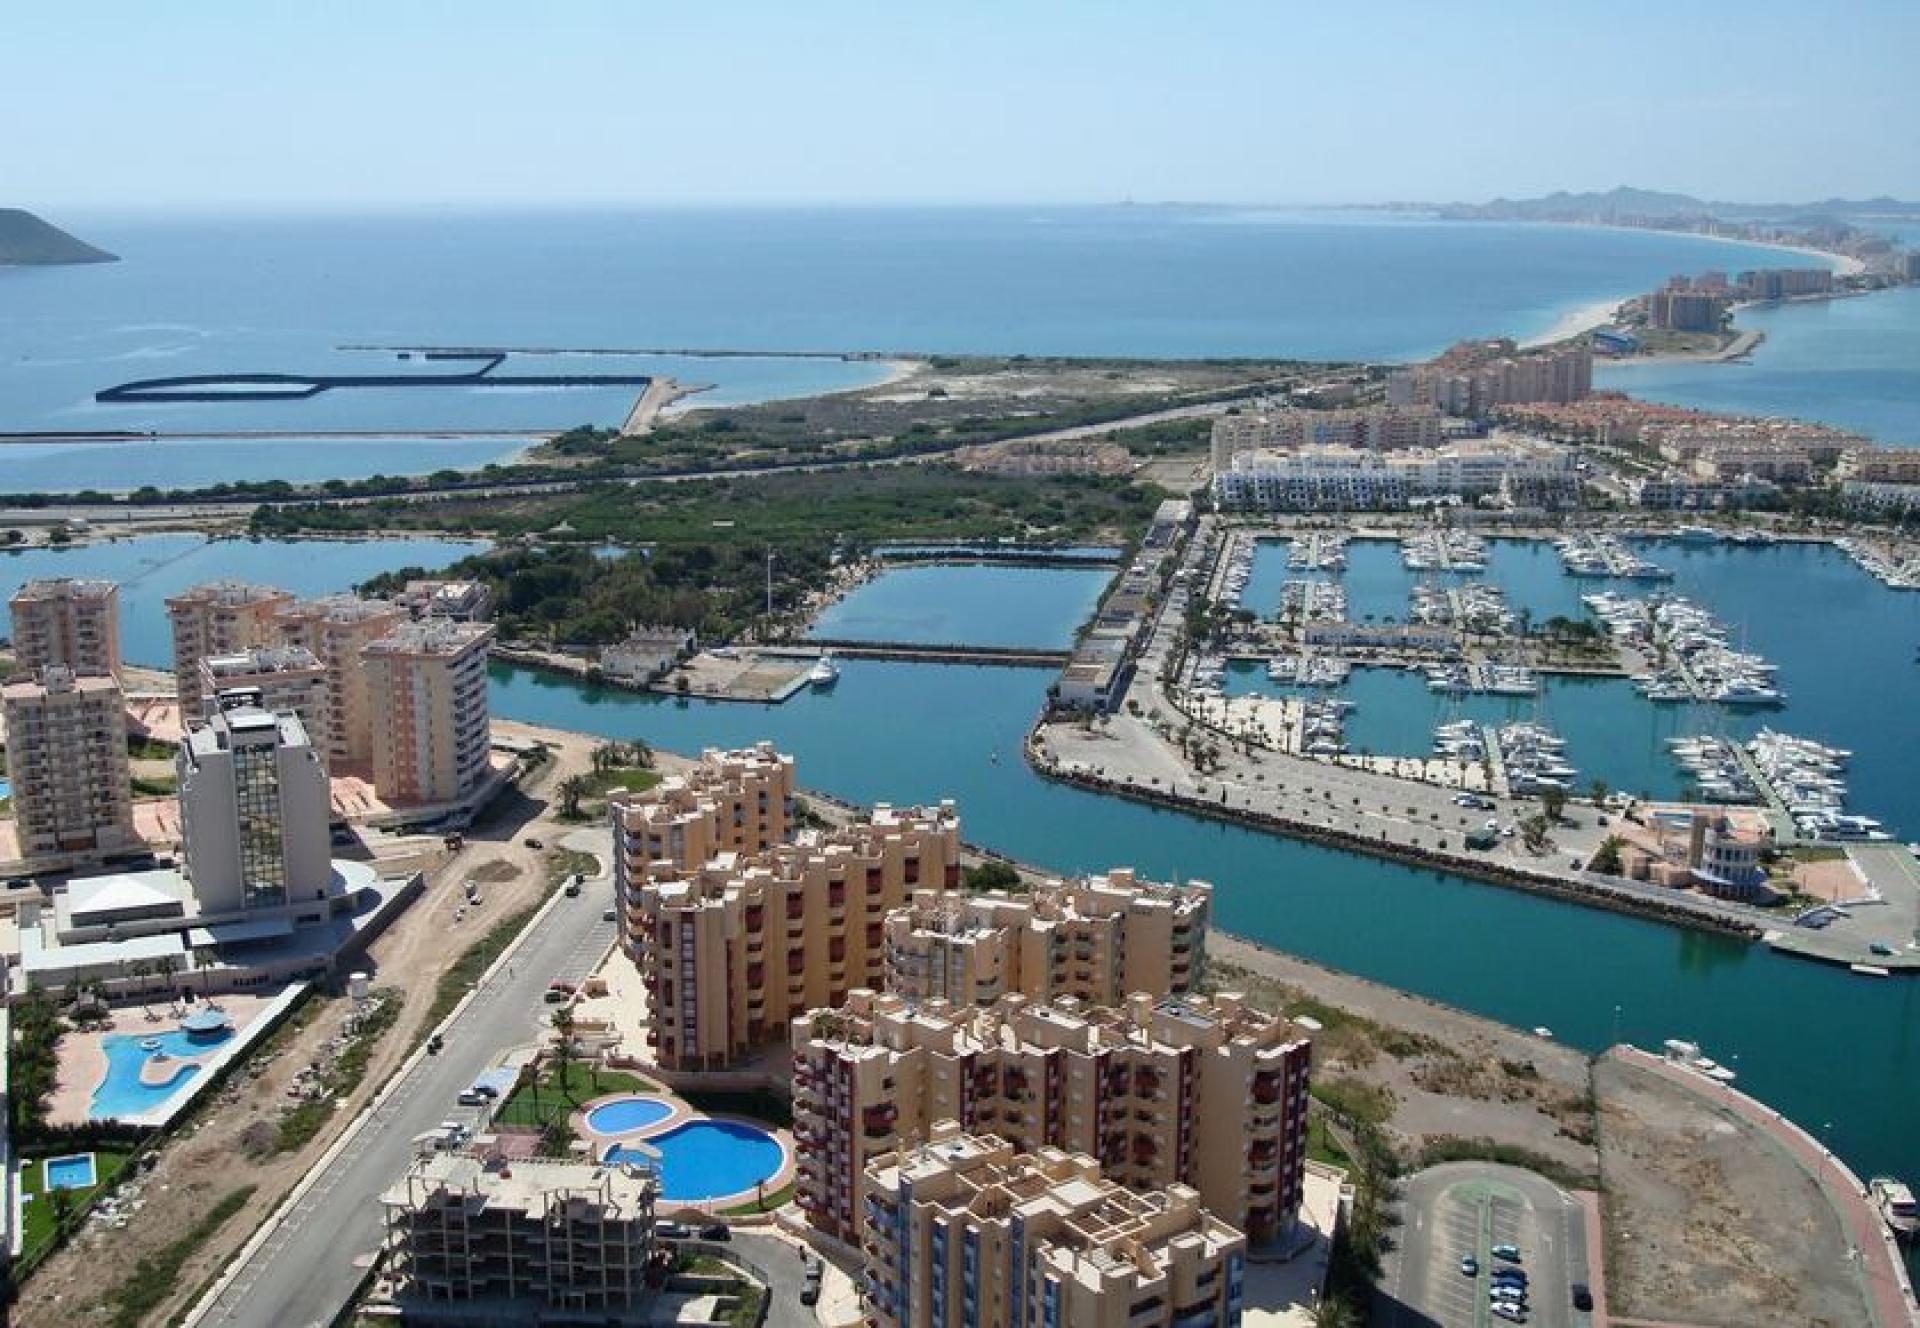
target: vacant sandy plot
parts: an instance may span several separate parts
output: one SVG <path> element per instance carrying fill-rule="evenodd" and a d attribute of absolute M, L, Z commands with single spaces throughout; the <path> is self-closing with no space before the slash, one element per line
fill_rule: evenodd
<path fill-rule="evenodd" d="M 1732 1328 L 1847 1326 L 1870 1323 L 1840 1222 L 1809 1176 L 1774 1141 L 1711 1100 L 1609 1056 L 1595 1064 L 1594 1081 L 1599 1107 L 1610 1312 L 1625 1317 Z"/>

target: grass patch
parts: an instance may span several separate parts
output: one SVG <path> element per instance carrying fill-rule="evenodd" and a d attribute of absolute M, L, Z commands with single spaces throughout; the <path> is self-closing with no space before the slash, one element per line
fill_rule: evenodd
<path fill-rule="evenodd" d="M 791 1201 L 795 1187 L 791 1182 L 770 1193 L 762 1199 L 750 1201 L 720 1210 L 720 1215 L 724 1217 L 747 1216 L 773 1211 Z"/>
<path fill-rule="evenodd" d="M 130 735 L 127 740 L 128 756 L 134 760 L 173 760 L 178 750 L 174 744 L 160 742 L 144 736 Z"/>
<path fill-rule="evenodd" d="M 600 868 L 599 860 L 593 854 L 566 848 L 557 848 L 549 852 L 547 860 L 547 883 L 549 890 L 561 888 L 569 877 L 577 874 L 584 878 L 592 878 Z"/>
<path fill-rule="evenodd" d="M 1210 962 L 1205 985 L 1211 994 L 1226 990 L 1241 991 L 1255 1007 L 1272 1013 L 1311 1018 L 1322 1026 L 1313 1036 L 1315 1060 L 1319 1064 L 1337 1063 L 1361 1069 L 1383 1054 L 1399 1061 L 1423 1057 L 1451 1057 L 1454 1053 L 1446 1044 L 1431 1036 L 1379 1023 L 1323 1001 L 1290 984 L 1260 974 L 1237 964 L 1216 961 Z"/>
<path fill-rule="evenodd" d="M 596 1097 L 618 1093 L 658 1093 L 658 1086 L 636 1074 L 618 1070 L 597 1068 L 582 1062 L 573 1062 L 564 1067 L 550 1066 L 534 1080 L 530 1080 L 515 1091 L 501 1107 L 494 1118 L 499 1123 L 546 1128 L 566 1121 L 581 1104 Z"/>
<path fill-rule="evenodd" d="M 65 1191 L 68 1197 L 66 1219 L 69 1226 L 76 1226 L 97 1197 L 107 1191 L 128 1162 L 132 1150 L 95 1147 L 77 1147 L 29 1159 L 20 1166 L 19 1178 L 23 1202 L 22 1225 L 22 1252 L 16 1278 L 25 1269 L 35 1266 L 52 1245 L 59 1231 L 61 1216 L 59 1204 L 49 1196 L 45 1186 L 44 1165 L 47 1157 L 64 1156 L 79 1152 L 92 1152 L 95 1162 L 95 1184 L 89 1187 Z"/>
<path fill-rule="evenodd" d="M 339 1054 L 322 1081 L 323 1096 L 299 1103 L 280 1120 L 275 1139 L 275 1152 L 296 1151 L 312 1140 L 331 1117 L 339 1100 L 350 1095 L 364 1079 L 370 1058 L 381 1037 L 397 1021 L 402 1004 L 396 992 L 385 992 L 363 1015 L 348 1044 Z"/>
<path fill-rule="evenodd" d="M 1481 1161 L 1509 1165 L 1532 1171 L 1567 1189 L 1598 1189 L 1598 1181 L 1593 1175 L 1524 1146 L 1498 1142 L 1485 1137 L 1467 1138 L 1450 1136 L 1429 1140 L 1417 1153 L 1414 1164 L 1417 1169 L 1458 1161 Z"/>
<path fill-rule="evenodd" d="M 175 776 L 157 777 L 134 776 L 131 781 L 132 792 L 136 797 L 155 798 L 174 796 L 178 790 L 178 782 Z"/>
<path fill-rule="evenodd" d="M 1373 1127 L 1383 1126 L 1391 1119 L 1395 1104 L 1392 1092 L 1383 1086 L 1371 1084 L 1352 1076 L 1332 1076 L 1313 1083 L 1310 1091 L 1312 1097 L 1342 1119 Z"/>
<path fill-rule="evenodd" d="M 100 1301 L 100 1307 L 109 1311 L 111 1328 L 138 1328 L 174 1288 L 181 1269 L 195 1253 L 244 1207 L 256 1190 L 251 1184 L 231 1192 L 218 1201 L 188 1232 L 155 1253 L 139 1259 L 129 1275 Z"/>
<path fill-rule="evenodd" d="M 1328 1123 L 1322 1115 L 1310 1114 L 1308 1126 L 1308 1155 L 1310 1159 L 1344 1168 L 1352 1167 L 1352 1159 L 1331 1132 Z"/>
<path fill-rule="evenodd" d="M 421 1027 L 421 1038 L 441 1023 L 493 962 L 498 958 L 538 911 L 540 904 L 533 904 L 505 916 L 477 940 L 467 947 L 437 981 L 434 998 Z"/>

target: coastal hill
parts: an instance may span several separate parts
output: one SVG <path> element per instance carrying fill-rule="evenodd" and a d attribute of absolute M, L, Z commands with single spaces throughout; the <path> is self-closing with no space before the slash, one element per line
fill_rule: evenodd
<path fill-rule="evenodd" d="M 0 208 L 0 265 L 49 265 L 118 262 L 117 256 L 86 243 L 31 213 L 20 209 Z"/>
<path fill-rule="evenodd" d="M 1684 194 L 1621 186 L 1604 192 L 1557 192 L 1531 199 L 1498 198 L 1484 204 L 1451 203 L 1433 207 L 1443 216 L 1453 219 L 1558 221 L 1593 221 L 1619 218 L 1679 220 L 1689 218 L 1762 219 L 1780 223 L 1809 224 L 1841 217 L 1883 216 L 1920 216 L 1920 204 L 1885 197 L 1857 200 L 1835 198 L 1812 202 L 1755 204 L 1705 200 Z"/>

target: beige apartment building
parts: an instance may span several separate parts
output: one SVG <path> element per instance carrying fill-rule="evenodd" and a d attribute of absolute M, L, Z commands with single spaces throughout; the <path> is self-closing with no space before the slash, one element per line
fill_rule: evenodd
<path fill-rule="evenodd" d="M 826 831 L 811 830 L 753 857 L 726 851 L 682 875 L 655 874 L 624 895 L 625 927 L 648 994 L 648 1041 L 659 1064 L 670 1069 L 723 1069 L 750 1051 L 785 1037 L 790 1020 L 807 1009 L 837 1005 L 855 988 L 877 986 L 883 975 L 883 919 L 919 888 L 951 890 L 959 884 L 959 819 L 950 804 L 931 809 L 876 806 L 866 822 Z"/>
<path fill-rule="evenodd" d="M 276 616 L 283 642 L 309 650 L 325 671 L 326 701 L 324 728 L 308 724 L 309 734 L 335 770 L 371 771 L 373 711 L 362 654 L 367 646 L 388 635 L 409 616 L 405 609 L 388 601 L 366 600 L 350 595 L 335 595 L 283 605 Z"/>
<path fill-rule="evenodd" d="M 754 747 L 730 751 L 707 748 L 693 767 L 642 792 L 617 794 L 608 802 L 613 831 L 616 899 L 624 911 L 636 906 L 635 891 L 657 875 L 678 877 L 724 853 L 755 856 L 786 840 L 790 830 L 794 782 L 793 759 L 763 742 Z M 623 949 L 637 958 L 640 933 L 623 929 Z"/>
<path fill-rule="evenodd" d="M 791 1030 L 798 1203 L 813 1225 L 844 1241 L 857 1241 L 868 1164 L 879 1155 L 929 1138 L 942 1120 L 1001 1137 L 1023 1153 L 1053 1146 L 1097 1158 L 1106 1177 L 1142 1192 L 1182 1183 L 1196 1190 L 1208 1209 L 1258 1242 L 1286 1238 L 1293 1230 L 1305 1180 L 1311 1043 L 1303 1027 L 1251 1008 L 1236 994 L 1215 999 L 1137 996 L 1114 1008 L 1067 1000 L 1048 1005 L 1011 994 L 983 1010 L 856 990 L 839 1010 L 815 1010 L 794 1020 Z"/>
<path fill-rule="evenodd" d="M 77 674 L 110 674 L 118 678 L 121 666 L 117 584 L 108 580 L 59 578 L 28 581 L 10 598 L 12 642 L 16 670 L 31 675 L 48 666 L 62 666 Z"/>
<path fill-rule="evenodd" d="M 436 1321 L 435 1307 L 460 1322 L 548 1322 L 545 1310 L 564 1315 L 567 1322 L 631 1322 L 650 1299 L 644 1276 L 652 1248 L 656 1184 L 651 1173 L 630 1167 L 516 1158 L 510 1164 L 465 1153 L 442 1152 L 416 1161 L 405 1178 L 381 1196 L 386 1232 L 387 1269 L 409 1321 Z M 495 1317 L 467 1318 L 480 1306 L 490 1306 Z"/>
<path fill-rule="evenodd" d="M 211 655 L 201 659 L 199 691 L 205 699 L 201 718 L 208 718 L 237 704 L 247 704 L 276 713 L 295 713 L 310 733 L 324 731 L 327 718 L 326 672 L 316 657 L 303 646 L 255 646 L 232 654 Z"/>
<path fill-rule="evenodd" d="M 868 1322 L 884 1328 L 1029 1328 L 1228 1328 L 1240 1324 L 1246 1244 L 1244 1236 L 1206 1209 L 1192 1189 L 1177 1184 L 1151 1194 L 1134 1193 L 1105 1178 L 1095 1159 L 1052 1149 L 1023 1154 L 992 1134 L 969 1135 L 950 1123 L 925 1144 L 882 1156 L 869 1165 L 863 1244 Z"/>
<path fill-rule="evenodd" d="M 190 719 L 207 713 L 200 662 L 209 656 L 231 655 L 257 647 L 274 646 L 281 641 L 275 618 L 279 609 L 294 599 L 290 592 L 232 580 L 195 586 L 165 600 L 172 629 L 174 671 L 182 717 Z"/>
<path fill-rule="evenodd" d="M 362 650 L 370 706 L 372 763 L 375 792 L 390 807 L 415 807 L 457 803 L 473 795 L 488 778 L 491 738 L 486 666 L 492 627 L 443 619 L 401 623 Z"/>
<path fill-rule="evenodd" d="M 885 920 L 885 989 L 912 1001 L 946 1000 L 957 1006 L 990 1005 L 1013 991 L 1043 1002 L 1070 996 L 1092 1004 L 1115 1005 L 1133 993 L 1178 994 L 1192 990 L 1202 973 L 1212 887 L 1201 881 L 1180 885 L 1141 881 L 1130 869 L 1116 868 L 1103 875 L 1067 882 L 1051 881 L 1022 896 L 997 893 L 963 896 L 916 891 L 909 906 L 891 913 Z"/>
<path fill-rule="evenodd" d="M 14 681 L 0 689 L 7 734 L 6 757 L 20 858 L 27 860 L 82 859 L 138 850 L 144 846 L 134 828 L 124 700 L 118 681 L 109 674 L 78 675 L 62 665 L 44 668 L 36 679 Z"/>

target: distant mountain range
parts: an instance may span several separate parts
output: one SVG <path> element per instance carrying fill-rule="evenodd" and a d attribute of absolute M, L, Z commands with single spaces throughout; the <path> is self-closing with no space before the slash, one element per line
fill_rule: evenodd
<path fill-rule="evenodd" d="M 1777 223 L 1811 224 L 1863 217 L 1920 217 L 1920 204 L 1886 197 L 1854 200 L 1835 198 L 1815 202 L 1759 204 L 1704 200 L 1689 195 L 1621 186 L 1605 192 L 1558 192 L 1532 199 L 1496 199 L 1488 203 L 1424 205 L 1449 218 L 1558 221 L 1618 218 L 1681 220 L 1689 218 L 1713 218 L 1721 220 L 1764 220 Z"/>
<path fill-rule="evenodd" d="M 0 265 L 48 265 L 118 262 L 117 256 L 86 243 L 31 213 L 20 209 L 0 208 Z"/>

